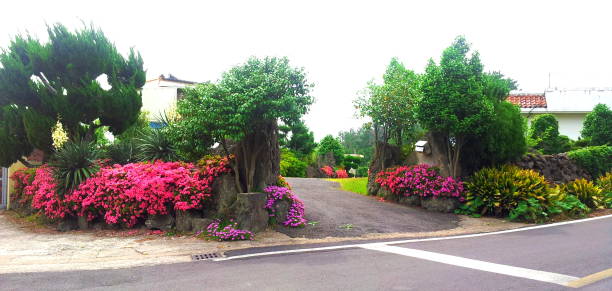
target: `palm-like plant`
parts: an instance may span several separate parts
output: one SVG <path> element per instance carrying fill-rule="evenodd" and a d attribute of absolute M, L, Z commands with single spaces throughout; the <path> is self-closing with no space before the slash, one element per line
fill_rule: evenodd
<path fill-rule="evenodd" d="M 157 160 L 168 161 L 175 161 L 180 159 L 175 146 L 162 129 L 155 129 L 138 140 L 139 144 L 137 147 L 139 152 L 137 157 L 141 161 L 153 161 Z"/>
<path fill-rule="evenodd" d="M 117 141 L 114 143 L 106 146 L 104 154 L 105 158 L 108 158 L 112 163 L 116 164 L 120 164 L 122 165 L 130 163 L 137 162 L 138 160 L 136 156 L 136 151 L 134 143 L 130 141 Z"/>
<path fill-rule="evenodd" d="M 50 164 L 54 169 L 54 177 L 58 186 L 58 192 L 61 195 L 76 188 L 81 183 L 99 170 L 99 166 L 96 160 L 100 157 L 100 152 L 92 142 L 81 140 L 83 141 L 75 142 L 70 141 L 63 145 L 55 154 Z"/>

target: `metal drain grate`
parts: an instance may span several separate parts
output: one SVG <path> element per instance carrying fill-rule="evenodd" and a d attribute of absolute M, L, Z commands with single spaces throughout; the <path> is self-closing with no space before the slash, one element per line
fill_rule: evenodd
<path fill-rule="evenodd" d="M 203 254 L 200 254 L 192 255 L 192 261 L 199 261 L 210 260 L 215 258 L 219 258 L 224 257 L 219 253 L 207 253 Z"/>

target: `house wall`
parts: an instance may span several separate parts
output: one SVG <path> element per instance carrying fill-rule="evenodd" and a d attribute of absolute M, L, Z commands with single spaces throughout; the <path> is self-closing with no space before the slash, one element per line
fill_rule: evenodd
<path fill-rule="evenodd" d="M 580 136 L 580 132 L 582 129 L 584 120 L 586 116 L 586 113 L 549 113 L 555 116 L 559 123 L 559 130 L 560 134 L 568 136 L 571 140 L 577 140 Z M 527 117 L 530 123 L 535 116 L 540 115 L 532 113 L 530 114 L 523 114 L 523 116 Z"/>
<path fill-rule="evenodd" d="M 142 90 L 142 97 L 143 105 L 141 110 L 149 113 L 150 118 L 155 119 L 162 113 L 176 105 L 177 97 L 178 87 L 144 87 Z"/>

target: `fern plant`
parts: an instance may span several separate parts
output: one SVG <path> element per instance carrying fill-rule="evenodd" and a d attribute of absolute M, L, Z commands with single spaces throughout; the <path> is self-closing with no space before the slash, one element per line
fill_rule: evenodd
<path fill-rule="evenodd" d="M 100 156 L 100 151 L 96 148 L 94 144 L 88 141 L 82 141 L 76 142 L 68 141 L 54 155 L 50 163 L 54 170 L 54 178 L 57 182 L 58 192 L 62 195 L 76 188 L 80 184 L 99 170 L 99 166 L 97 160 Z"/>

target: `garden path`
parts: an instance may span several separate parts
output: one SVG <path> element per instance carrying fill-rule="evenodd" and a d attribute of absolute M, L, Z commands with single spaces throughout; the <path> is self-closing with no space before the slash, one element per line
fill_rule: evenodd
<path fill-rule="evenodd" d="M 305 202 L 306 219 L 310 222 L 305 228 L 293 228 L 277 227 L 277 231 L 284 233 L 292 237 L 320 238 L 329 237 L 353 237 L 376 233 L 430 232 L 458 228 L 460 220 L 457 215 L 433 212 L 414 207 L 409 207 L 388 202 L 382 202 L 373 197 L 369 197 L 345 191 L 339 189 L 338 183 L 322 179 L 306 178 L 287 178 L 295 194 Z"/>

